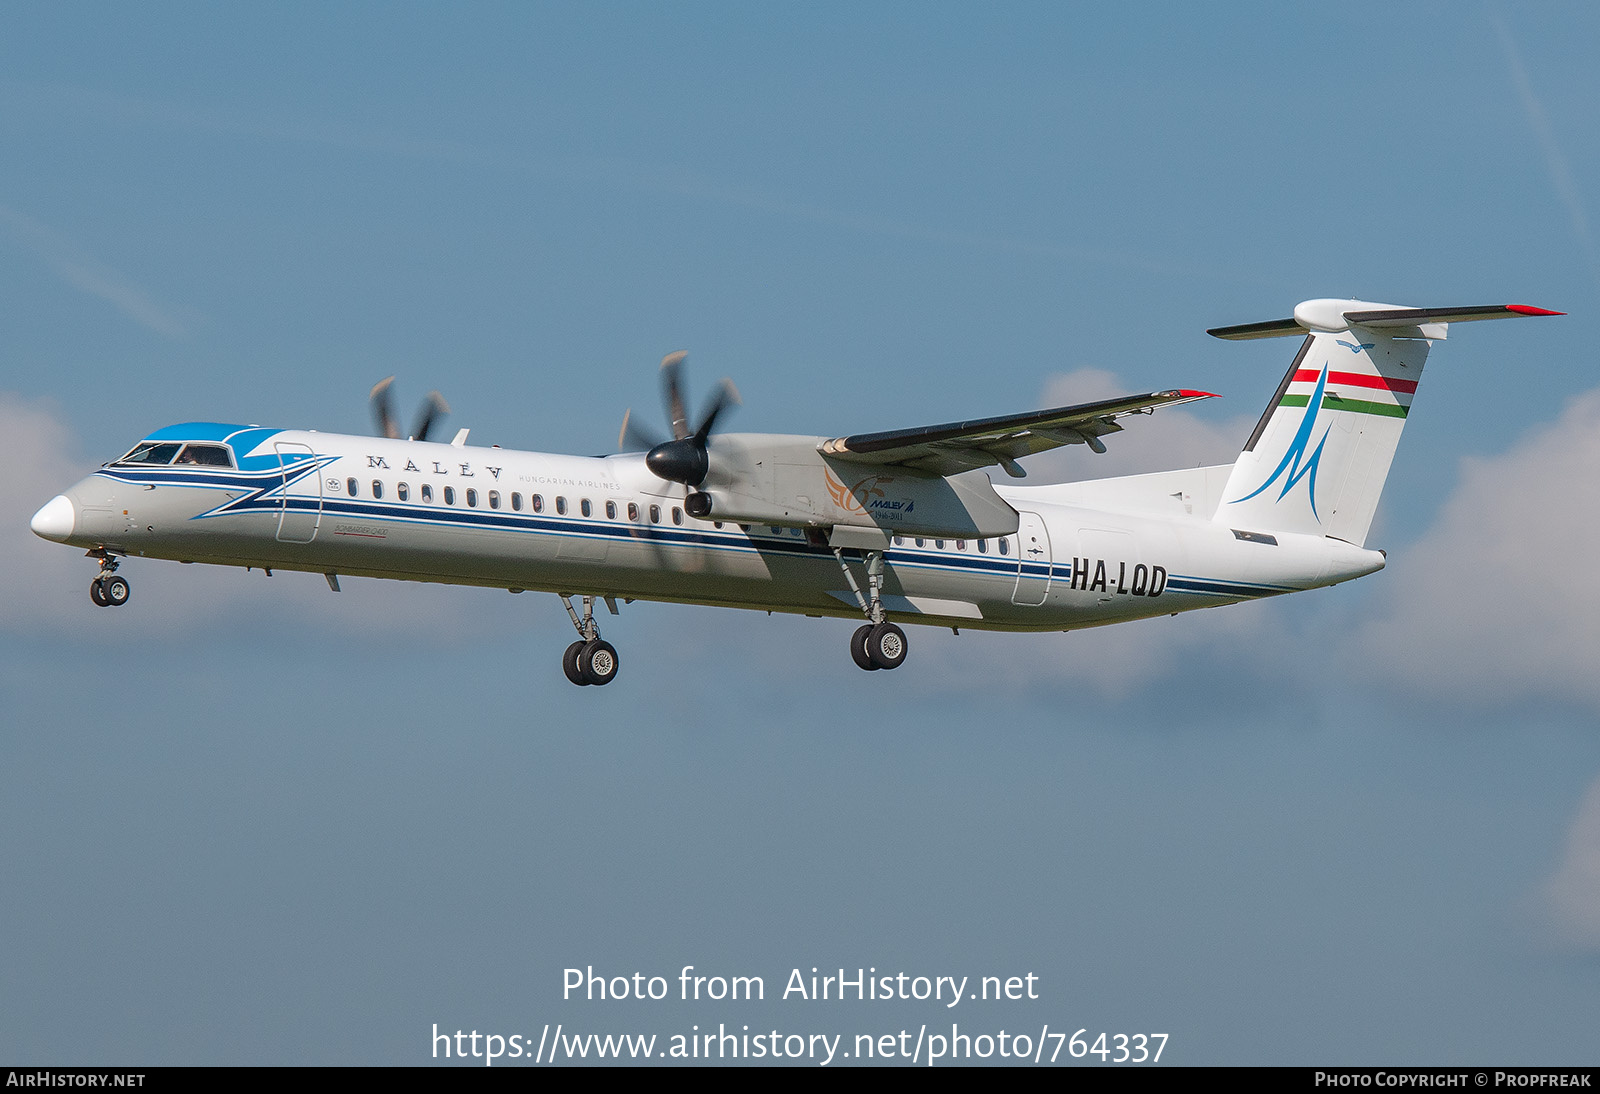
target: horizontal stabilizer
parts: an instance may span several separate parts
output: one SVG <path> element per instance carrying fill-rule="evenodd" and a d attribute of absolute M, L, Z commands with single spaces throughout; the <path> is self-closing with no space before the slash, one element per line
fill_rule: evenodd
<path fill-rule="evenodd" d="M 1248 340 L 1296 335 L 1303 336 L 1307 331 L 1291 317 L 1286 319 L 1212 328 L 1207 330 L 1208 335 L 1227 340 Z"/>
<path fill-rule="evenodd" d="M 1407 308 L 1355 300 L 1319 299 L 1301 302 L 1292 318 L 1208 329 L 1207 334 L 1226 340 L 1240 340 L 1303 335 L 1309 332 L 1338 332 L 1357 326 L 1373 329 L 1408 330 L 1413 337 L 1444 338 L 1444 324 L 1489 319 L 1560 315 L 1565 313 L 1519 304 L 1426 308 Z"/>
<path fill-rule="evenodd" d="M 1556 316 L 1564 313 L 1524 305 L 1512 304 L 1447 308 L 1407 308 L 1373 311 L 1346 311 L 1343 316 L 1349 323 L 1374 328 L 1417 326 L 1423 323 L 1446 323 L 1529 316 Z"/>

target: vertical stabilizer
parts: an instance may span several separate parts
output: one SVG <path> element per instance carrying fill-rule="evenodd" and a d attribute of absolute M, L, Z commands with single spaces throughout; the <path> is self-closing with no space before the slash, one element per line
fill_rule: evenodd
<path fill-rule="evenodd" d="M 1298 305 L 1292 319 L 1211 330 L 1212 335 L 1235 340 L 1305 334 L 1304 343 L 1233 468 L 1214 520 L 1236 528 L 1326 535 L 1363 546 L 1433 340 L 1445 338 L 1448 323 L 1491 318 L 1560 314 L 1519 305 L 1418 309 L 1358 301 L 1316 300 Z"/>

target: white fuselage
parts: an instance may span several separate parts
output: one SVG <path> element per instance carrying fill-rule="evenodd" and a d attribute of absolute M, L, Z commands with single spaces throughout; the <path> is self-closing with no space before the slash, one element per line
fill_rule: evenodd
<path fill-rule="evenodd" d="M 683 489 L 654 477 L 638 453 L 595 458 L 297 431 L 254 430 L 252 452 L 235 467 L 110 464 L 64 493 L 70 514 L 57 502 L 34 519 L 36 532 L 61 542 L 139 557 L 646 600 L 682 602 L 860 619 L 861 610 L 836 556 L 818 530 L 696 520 L 683 511 Z M 884 554 L 883 606 L 897 622 L 1007 630 L 1064 630 L 1217 605 L 1332 584 L 1381 569 L 1383 555 L 1328 537 L 1235 529 L 1213 520 L 1199 471 L 997 491 L 1020 515 L 1017 533 L 980 540 L 894 536 Z M 843 552 L 863 582 L 860 550 Z"/>

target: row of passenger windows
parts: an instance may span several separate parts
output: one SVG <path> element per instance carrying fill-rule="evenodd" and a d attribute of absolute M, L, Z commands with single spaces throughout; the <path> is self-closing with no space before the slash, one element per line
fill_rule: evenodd
<path fill-rule="evenodd" d="M 496 489 L 481 493 L 477 488 L 458 489 L 453 486 L 443 486 L 439 492 L 444 505 L 455 506 L 460 499 L 468 508 L 478 508 L 484 502 L 490 510 L 500 510 L 506 504 L 512 512 L 523 512 L 525 507 L 533 513 L 543 513 L 547 507 L 544 495 L 532 494 L 526 498 L 519 492 L 510 492 L 508 498 Z M 417 499 L 424 503 L 435 503 L 436 494 L 432 484 L 422 483 L 417 492 Z M 400 501 L 411 501 L 412 491 L 409 483 L 403 481 L 395 484 L 395 498 Z M 383 481 L 374 479 L 370 484 L 370 496 L 376 500 L 383 500 L 387 489 Z M 579 513 L 585 517 L 593 517 L 597 508 L 589 498 L 578 500 Z M 620 512 L 617 501 L 608 500 L 603 503 L 606 519 L 617 520 Z M 564 495 L 553 498 L 555 514 L 562 515 L 569 514 L 569 501 Z M 361 497 L 361 482 L 353 477 L 346 480 L 345 487 L 351 497 Z M 640 521 L 641 507 L 630 501 L 626 506 L 627 521 L 636 522 Z M 650 523 L 661 523 L 662 507 L 651 503 L 647 509 Z M 670 519 L 675 526 L 684 524 L 684 514 L 679 506 L 671 506 Z"/>
<path fill-rule="evenodd" d="M 921 548 L 930 544 L 936 549 L 945 550 L 948 542 L 958 551 L 967 551 L 969 541 L 962 539 L 947 541 L 943 539 L 934 539 L 930 540 L 918 537 L 912 540 L 915 546 Z M 1010 555 L 1009 539 L 1002 537 L 995 541 L 998 553 L 1002 555 Z M 989 541 L 984 538 L 974 541 L 978 553 L 985 554 L 989 552 Z M 905 537 L 895 536 L 893 541 L 896 546 L 903 546 L 906 542 Z"/>
<path fill-rule="evenodd" d="M 625 509 L 627 522 L 640 522 L 642 512 L 647 512 L 650 524 L 660 524 L 662 519 L 662 506 L 650 503 L 644 511 L 636 502 L 626 502 Z M 486 491 L 487 508 L 499 511 L 506 500 L 499 490 Z M 480 505 L 480 492 L 475 487 L 459 491 L 469 509 Z M 526 500 L 528 509 L 535 513 L 545 512 L 546 502 L 541 494 L 531 494 Z M 422 483 L 417 491 L 420 502 L 431 504 L 436 500 L 432 484 Z M 458 502 L 458 489 L 452 486 L 445 486 L 441 489 L 443 504 L 454 507 Z M 370 482 L 370 497 L 382 501 L 386 491 L 384 481 L 375 479 Z M 402 502 L 411 500 L 411 486 L 403 481 L 395 485 L 395 498 Z M 515 512 L 524 511 L 524 496 L 514 490 L 509 495 L 509 509 Z M 620 510 L 617 501 L 607 499 L 603 504 L 606 519 L 617 520 Z M 941 539 L 927 540 L 919 537 L 911 540 L 919 549 L 931 543 L 935 549 L 946 549 L 947 540 Z M 346 490 L 351 497 L 361 497 L 361 482 L 352 476 L 345 481 Z M 579 511 L 583 517 L 592 517 L 596 508 L 590 499 L 583 498 L 579 500 Z M 566 496 L 555 496 L 554 511 L 559 515 L 567 515 L 570 509 Z M 671 506 L 670 519 L 674 525 L 684 525 L 684 513 L 679 506 Z M 995 541 L 999 555 L 1010 555 L 1009 541 L 1002 536 Z M 989 553 L 989 540 L 973 540 L 978 553 Z M 967 551 L 968 540 L 958 539 L 951 541 L 956 551 Z M 771 535 L 782 535 L 784 530 L 778 526 L 769 526 Z M 907 538 L 895 535 L 893 545 L 904 546 Z M 798 537 L 804 534 L 799 528 L 789 528 L 789 535 Z M 724 523 L 716 520 L 713 526 L 720 530 Z M 742 530 L 749 532 L 751 525 L 740 525 Z"/>

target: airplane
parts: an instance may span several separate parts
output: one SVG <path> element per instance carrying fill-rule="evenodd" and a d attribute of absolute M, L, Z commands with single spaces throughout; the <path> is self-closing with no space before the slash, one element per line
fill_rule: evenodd
<path fill-rule="evenodd" d="M 1214 396 L 1201 390 L 1173 389 L 1013 415 L 838 437 L 717 433 L 714 426 L 739 396 L 725 379 L 694 426 L 685 407 L 682 352 L 667 355 L 660 370 L 672 436 L 658 439 L 626 415 L 616 455 L 590 457 L 468 446 L 465 428 L 447 445 L 427 438 L 448 405 L 434 393 L 409 438 L 400 438 L 384 380 L 372 394 L 381 437 L 196 421 L 162 428 L 37 510 L 30 528 L 45 539 L 85 549 L 101 566 L 89 589 L 96 606 L 128 604 L 131 588 L 117 568 L 130 557 L 321 573 L 334 593 L 345 575 L 557 593 L 579 637 L 563 654 L 563 672 L 576 685 L 608 685 L 621 666 L 617 649 L 602 639 L 594 607 L 644 599 L 864 620 L 848 643 L 852 659 L 864 670 L 894 670 L 908 655 L 904 625 L 1019 631 L 1069 631 L 1330 586 L 1381 570 L 1387 555 L 1364 544 L 1430 348 L 1456 322 L 1564 314 L 1524 305 L 1414 308 L 1355 300 L 1302 301 L 1288 318 L 1208 330 L 1227 340 L 1299 336 L 1301 347 L 1233 464 L 1036 486 L 993 483 L 988 468 L 1023 478 L 1019 459 L 1079 443 L 1098 454 L 1127 418 Z"/>

